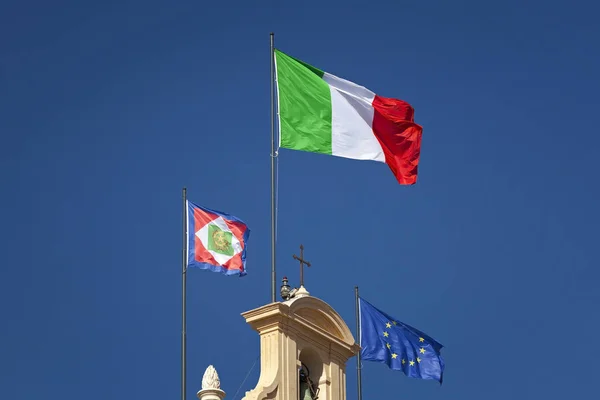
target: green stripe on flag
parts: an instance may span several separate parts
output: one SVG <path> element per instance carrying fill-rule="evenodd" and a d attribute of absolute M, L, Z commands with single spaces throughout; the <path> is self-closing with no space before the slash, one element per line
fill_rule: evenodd
<path fill-rule="evenodd" d="M 276 56 L 277 82 L 279 102 L 280 137 L 280 147 L 291 149 L 328 154 L 332 154 L 332 118 L 331 97 L 329 85 L 322 78 L 324 72 L 275 49 Z"/>

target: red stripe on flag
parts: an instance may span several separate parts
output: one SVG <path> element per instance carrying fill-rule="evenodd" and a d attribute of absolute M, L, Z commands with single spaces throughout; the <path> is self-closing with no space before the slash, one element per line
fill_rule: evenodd
<path fill-rule="evenodd" d="M 414 109 L 409 103 L 397 99 L 381 97 L 376 95 L 372 104 L 374 108 L 373 131 L 384 151 L 386 162 L 396 177 L 399 183 L 409 185 L 416 184 L 422 134 L 422 127 L 414 122 Z"/>
<path fill-rule="evenodd" d="M 224 220 L 231 231 L 241 243 L 243 248 L 246 245 L 243 241 L 244 232 L 246 231 L 246 227 L 247 226 L 242 223 L 236 221 L 230 220 Z"/>
<path fill-rule="evenodd" d="M 241 257 L 241 253 L 238 253 L 238 254 L 223 264 L 223 267 L 227 269 L 228 270 L 238 270 L 242 272 L 244 272 L 243 263 Z"/>
<path fill-rule="evenodd" d="M 225 220 L 227 225 L 233 234 L 239 241 L 242 247 L 242 251 L 230 260 L 225 263 L 223 266 L 230 270 L 239 270 L 244 273 L 243 263 L 241 258 L 241 254 L 246 245 L 244 241 L 244 234 L 247 228 L 243 223 L 236 221 L 229 220 Z"/>
<path fill-rule="evenodd" d="M 198 230 L 211 221 L 215 220 L 219 216 L 214 214 L 206 212 L 200 209 L 196 208 L 194 208 L 194 216 L 196 229 Z"/>

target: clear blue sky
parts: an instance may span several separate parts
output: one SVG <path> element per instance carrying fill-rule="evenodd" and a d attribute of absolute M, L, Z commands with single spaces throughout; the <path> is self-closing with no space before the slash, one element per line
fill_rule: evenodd
<path fill-rule="evenodd" d="M 191 201 L 244 218 L 252 230 L 248 250 L 248 276 L 240 279 L 194 269 L 188 277 L 188 399 L 194 397 L 207 364 L 215 364 L 229 400 L 237 400 L 257 383 L 258 367 L 253 370 L 237 397 L 233 395 L 259 353 L 258 338 L 239 314 L 269 301 L 269 31 L 275 31 L 278 48 L 313 65 L 366 86 L 381 95 L 405 99 L 416 108 L 416 121 L 424 127 L 419 182 L 413 187 L 399 186 L 386 165 L 282 150 L 280 164 L 279 274 L 297 283 L 298 268 L 292 257 L 302 242 L 313 266 L 306 274 L 308 289 L 334 306 L 354 330 L 353 286 L 359 284 L 363 297 L 393 316 L 428 333 L 445 345 L 446 372 L 444 385 L 411 379 L 380 364 L 364 364 L 364 399 L 396 398 L 469 400 L 594 398 L 597 391 L 600 321 L 600 278 L 597 242 L 599 223 L 598 132 L 600 32 L 596 2 L 515 1 L 495 2 L 203 1 L 38 1 L 4 2 L 0 12 L 0 203 L 2 276 L 0 280 L 0 386 L 5 399 L 176 399 L 180 388 L 180 320 L 181 188 L 187 185 Z M 348 365 L 348 399 L 356 399 L 354 359 Z"/>

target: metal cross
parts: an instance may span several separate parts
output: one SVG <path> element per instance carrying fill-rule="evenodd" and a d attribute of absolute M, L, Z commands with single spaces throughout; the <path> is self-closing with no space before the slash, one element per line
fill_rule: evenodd
<path fill-rule="evenodd" d="M 295 260 L 299 261 L 300 265 L 300 286 L 303 286 L 304 282 L 303 269 L 304 264 L 308 267 L 312 266 L 311 265 L 309 261 L 304 260 L 303 256 L 303 252 L 304 248 L 302 244 L 300 246 L 300 257 L 299 257 L 294 254 L 293 257 Z"/>

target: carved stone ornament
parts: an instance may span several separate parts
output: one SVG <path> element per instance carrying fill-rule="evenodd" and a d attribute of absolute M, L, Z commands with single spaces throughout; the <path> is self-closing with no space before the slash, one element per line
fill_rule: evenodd
<path fill-rule="evenodd" d="M 202 381 L 202 390 L 209 389 L 220 389 L 220 380 L 216 370 L 211 364 L 207 368 L 203 376 Z"/>

